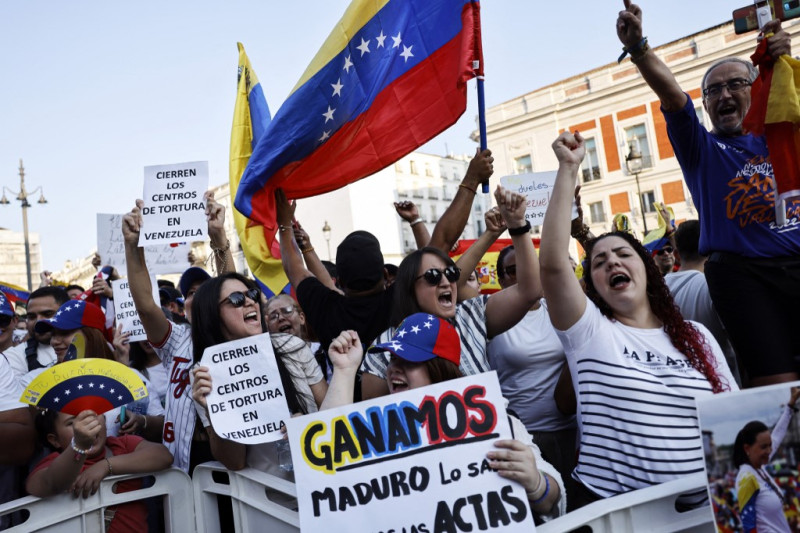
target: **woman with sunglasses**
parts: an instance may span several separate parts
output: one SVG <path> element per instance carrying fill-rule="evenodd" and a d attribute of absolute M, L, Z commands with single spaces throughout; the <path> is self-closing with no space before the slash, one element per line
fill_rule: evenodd
<path fill-rule="evenodd" d="M 193 356 L 195 363 L 199 362 L 206 348 L 222 343 L 261 334 L 268 331 L 261 304 L 261 294 L 254 282 L 237 273 L 228 273 L 205 282 L 197 291 L 192 302 L 192 328 Z M 202 422 L 208 433 L 213 457 L 233 471 L 249 466 L 268 473 L 291 479 L 291 472 L 282 469 L 278 458 L 279 446 L 276 442 L 248 446 L 218 437 L 208 419 L 206 396 L 212 389 L 212 380 L 207 367 L 199 366 L 193 369 L 192 395 Z M 311 387 L 312 383 L 323 386 L 322 398 L 327 390 L 327 386 L 318 367 L 312 379 L 304 371 L 297 371 L 291 360 L 302 360 L 312 367 L 317 364 L 304 340 L 286 333 L 275 333 L 270 335 L 288 406 L 291 414 L 306 414 L 318 410 Z"/>
<path fill-rule="evenodd" d="M 572 475 L 581 485 L 577 498 L 582 504 L 704 471 L 704 457 L 695 398 L 737 388 L 720 348 L 702 324 L 684 321 L 674 303 L 661 273 L 644 247 L 627 232 L 606 233 L 588 242 L 584 276 L 586 293 L 581 289 L 568 260 L 572 198 L 585 147 L 581 135 L 564 132 L 552 145 L 560 164 L 546 214 L 540 251 L 541 273 L 550 318 L 565 349 L 577 398 L 580 443 L 578 463 Z M 679 499 L 679 504 L 694 508 L 707 500 L 705 487 Z"/>
<path fill-rule="evenodd" d="M 518 283 L 489 297 L 485 295 L 458 303 L 457 284 L 460 273 L 454 262 L 446 253 L 434 248 L 426 247 L 409 254 L 400 264 L 395 286 L 391 323 L 395 327 L 407 317 L 419 311 L 452 321 L 460 336 L 462 352 L 460 367 L 465 376 L 490 370 L 486 354 L 488 340 L 512 327 L 524 317 L 527 311 L 542 295 L 535 249 L 529 234 L 530 224 L 525 217 L 525 197 L 498 186 L 495 196 L 500 212 L 517 251 Z M 388 394 L 385 376 L 390 354 L 367 354 L 362 367 L 362 397 L 366 399 Z M 385 342 L 393 335 L 394 327 L 379 335 L 377 342 Z"/>

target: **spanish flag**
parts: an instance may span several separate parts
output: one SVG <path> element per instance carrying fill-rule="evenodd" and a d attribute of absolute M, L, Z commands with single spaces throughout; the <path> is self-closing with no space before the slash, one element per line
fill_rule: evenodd
<path fill-rule="evenodd" d="M 229 179 L 231 198 L 235 198 L 239 184 L 255 145 L 263 135 L 270 121 L 270 112 L 260 84 L 241 43 L 237 43 L 239 52 L 237 95 L 234 111 L 234 117 L 231 135 Z M 264 226 L 248 219 L 237 211 L 233 210 L 234 222 L 245 258 L 254 277 L 268 296 L 281 292 L 288 285 L 288 280 L 282 267 L 279 250 L 271 250 L 268 245 Z"/>
<path fill-rule="evenodd" d="M 473 62 L 481 60 L 478 2 L 467 0 L 354 0 L 327 39 L 257 144 L 238 189 L 235 206 L 241 213 L 265 226 L 271 243 L 276 230 L 274 190 L 281 187 L 290 199 L 308 197 L 332 191 L 377 172 L 423 144 L 454 123 L 466 109 L 466 81 L 480 73 Z"/>
<path fill-rule="evenodd" d="M 776 207 L 783 200 L 800 195 L 800 62 L 786 54 L 774 60 L 767 52 L 768 37 L 760 42 L 751 58 L 754 64 L 759 67 L 759 75 L 752 85 L 751 94 L 751 106 L 744 121 L 745 130 L 755 135 L 765 136 L 774 174 L 776 194 Z"/>

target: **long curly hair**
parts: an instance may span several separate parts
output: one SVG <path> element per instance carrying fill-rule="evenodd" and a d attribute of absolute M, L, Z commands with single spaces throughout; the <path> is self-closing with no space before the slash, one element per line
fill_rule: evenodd
<path fill-rule="evenodd" d="M 586 252 L 585 274 L 586 294 L 607 318 L 614 319 L 614 311 L 602 298 L 597 291 L 591 276 L 592 255 L 595 245 L 604 238 L 615 237 L 626 240 L 644 263 L 647 281 L 646 292 L 650 307 L 654 314 L 663 324 L 663 328 L 674 347 L 687 357 L 692 367 L 705 376 L 711 385 L 714 394 L 730 389 L 729 385 L 717 373 L 711 348 L 702 333 L 692 324 L 684 319 L 674 301 L 665 280 L 651 256 L 638 240 L 627 232 L 613 231 L 599 236 L 587 243 Z"/>

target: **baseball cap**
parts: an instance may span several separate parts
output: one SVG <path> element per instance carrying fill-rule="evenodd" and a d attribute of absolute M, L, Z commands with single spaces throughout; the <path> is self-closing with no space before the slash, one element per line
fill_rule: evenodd
<path fill-rule="evenodd" d="M 180 292 L 186 297 L 189 290 L 194 283 L 198 281 L 206 281 L 212 277 L 203 269 L 199 267 L 191 267 L 183 272 L 179 281 Z"/>
<path fill-rule="evenodd" d="M 174 288 L 170 287 L 163 287 L 159 289 L 159 297 L 162 303 L 167 302 L 176 302 L 181 305 L 185 304 L 184 303 L 184 299 L 180 291 Z"/>
<path fill-rule="evenodd" d="M 412 362 L 424 362 L 438 357 L 459 365 L 461 353 L 460 338 L 453 325 L 444 319 L 425 313 L 416 313 L 406 318 L 397 328 L 389 342 L 376 344 L 367 349 L 371 353 L 387 351 L 400 358 Z"/>
<path fill-rule="evenodd" d="M 15 312 L 10 302 L 6 296 L 2 293 L 0 293 L 0 315 L 3 315 L 11 317 L 15 317 Z"/>
<path fill-rule="evenodd" d="M 383 278 L 383 270 L 384 260 L 378 239 L 372 234 L 366 231 L 361 230 L 350 233 L 337 247 L 336 262 L 336 267 L 339 283 L 344 287 L 354 290 L 367 290 L 371 288 Z"/>
<path fill-rule="evenodd" d="M 38 321 L 35 325 L 35 332 L 41 334 L 46 333 L 54 329 L 65 331 L 77 329 L 84 327 L 91 327 L 99 330 L 105 334 L 105 316 L 100 307 L 88 302 L 80 300 L 70 300 L 60 306 L 56 314 L 53 318 Z"/>

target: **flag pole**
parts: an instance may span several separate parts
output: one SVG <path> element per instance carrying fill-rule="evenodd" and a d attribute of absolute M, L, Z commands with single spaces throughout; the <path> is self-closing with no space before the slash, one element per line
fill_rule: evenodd
<path fill-rule="evenodd" d="M 480 21 L 480 5 L 474 0 L 472 2 L 475 13 L 475 17 L 476 27 L 474 32 L 475 38 L 475 52 L 479 54 L 479 59 L 473 60 L 473 68 L 476 73 L 478 102 L 478 118 L 479 128 L 480 150 L 483 151 L 487 149 L 487 138 L 485 114 L 484 72 L 481 62 L 482 58 L 481 26 Z M 482 192 L 485 194 L 489 193 L 489 181 L 482 182 Z"/>

